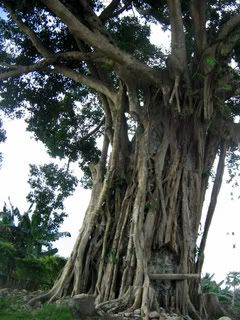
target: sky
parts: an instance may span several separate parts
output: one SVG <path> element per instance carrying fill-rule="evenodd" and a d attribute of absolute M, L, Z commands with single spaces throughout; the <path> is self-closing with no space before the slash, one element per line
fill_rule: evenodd
<path fill-rule="evenodd" d="M 29 191 L 29 187 L 27 183 L 29 170 L 29 164 L 41 164 L 48 163 L 52 161 L 48 155 L 44 146 L 41 142 L 36 142 L 28 131 L 26 133 L 26 126 L 23 120 L 16 120 L 4 119 L 4 126 L 7 131 L 7 142 L 0 144 L 0 150 L 3 154 L 3 164 L 0 170 L 0 210 L 3 206 L 4 202 L 8 202 L 8 196 L 13 205 L 18 207 L 22 213 L 28 208 L 25 198 Z M 234 200 L 231 200 L 231 187 L 225 183 L 225 177 L 222 189 L 220 193 L 215 213 L 209 233 L 205 255 L 205 263 L 203 269 L 203 273 L 208 272 L 215 275 L 215 279 L 219 282 L 225 278 L 227 273 L 231 271 L 240 271 L 240 201 L 236 196 Z M 78 187 L 75 193 L 65 201 L 66 210 L 69 216 L 65 220 L 60 231 L 70 231 L 72 238 L 62 238 L 54 244 L 59 250 L 59 254 L 68 258 L 70 254 L 76 239 L 90 198 L 90 191 L 82 188 Z M 166 44 L 171 42 L 169 33 L 161 33 L 156 25 L 152 25 L 152 38 L 151 39 L 153 43 L 167 47 Z M 209 192 L 206 198 L 209 202 Z"/>

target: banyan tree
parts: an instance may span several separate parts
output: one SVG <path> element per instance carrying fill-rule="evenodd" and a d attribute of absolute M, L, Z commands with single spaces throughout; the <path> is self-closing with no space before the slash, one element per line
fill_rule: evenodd
<path fill-rule="evenodd" d="M 240 58 L 240 9 L 237 1 L 225 0 L 111 0 L 38 0 L 24 1 L 2 0 L 0 71 L 1 89 L 1 109 L 9 116 L 25 116 L 29 130 L 46 145 L 51 155 L 67 159 L 68 163 L 78 162 L 84 173 L 82 183 L 92 189 L 91 198 L 79 235 L 66 265 L 53 287 L 41 299 L 51 301 L 69 295 L 73 296 L 82 293 L 95 295 L 98 311 L 116 313 L 140 309 L 142 316 L 147 319 L 149 312 L 163 308 L 196 318 L 201 318 L 201 297 L 199 285 L 207 236 L 221 185 L 225 163 L 229 164 L 232 179 L 237 159 L 237 146 L 240 128 L 238 123 L 240 90 L 239 62 Z M 214 180 L 206 219 L 199 243 L 197 241 L 205 196 L 210 179 Z M 161 39 L 165 31 L 169 33 L 169 49 L 150 42 L 151 25 L 158 29 L 157 36 Z"/>

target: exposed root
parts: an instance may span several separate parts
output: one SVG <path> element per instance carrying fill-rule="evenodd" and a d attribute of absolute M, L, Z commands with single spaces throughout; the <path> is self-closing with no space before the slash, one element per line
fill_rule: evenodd
<path fill-rule="evenodd" d="M 112 300 L 101 303 L 96 305 L 97 312 L 101 313 L 100 314 L 104 313 L 115 314 L 128 309 L 129 305 L 131 302 L 133 295 L 133 287 L 129 287 L 125 294 L 117 299 Z"/>

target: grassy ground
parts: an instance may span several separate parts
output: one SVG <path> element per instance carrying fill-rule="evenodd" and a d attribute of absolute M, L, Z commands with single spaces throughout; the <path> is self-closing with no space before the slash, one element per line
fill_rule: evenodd
<path fill-rule="evenodd" d="M 47 305 L 43 305 L 42 308 L 35 310 L 27 310 L 19 309 L 16 305 L 14 299 L 8 298 L 4 298 L 0 297 L 0 319 L 3 320 L 21 320 L 19 319 L 26 320 L 72 320 L 74 319 L 69 311 L 68 307 L 63 306 L 59 306 L 52 304 Z"/>

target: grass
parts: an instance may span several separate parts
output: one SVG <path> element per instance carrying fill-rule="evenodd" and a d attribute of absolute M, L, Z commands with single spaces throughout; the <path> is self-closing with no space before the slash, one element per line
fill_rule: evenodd
<path fill-rule="evenodd" d="M 0 319 L 3 320 L 59 320 L 72 320 L 74 319 L 68 307 L 66 306 L 58 306 L 53 304 L 43 305 L 40 309 L 36 310 L 18 310 L 14 302 L 15 302 L 13 298 L 0 298 Z"/>

